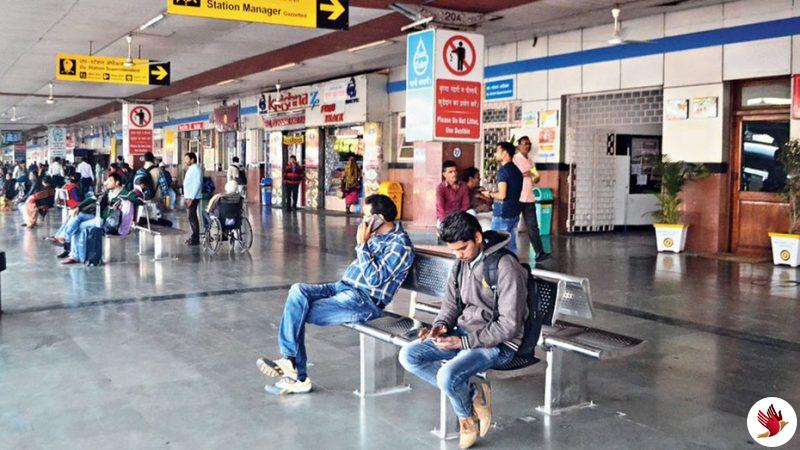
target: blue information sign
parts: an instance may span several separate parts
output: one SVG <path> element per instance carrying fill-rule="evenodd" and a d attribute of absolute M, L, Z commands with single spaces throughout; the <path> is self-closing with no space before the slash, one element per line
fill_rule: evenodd
<path fill-rule="evenodd" d="M 485 82 L 485 98 L 487 101 L 496 100 L 511 99 L 515 97 L 514 88 L 514 78 L 506 78 L 495 80 Z"/>

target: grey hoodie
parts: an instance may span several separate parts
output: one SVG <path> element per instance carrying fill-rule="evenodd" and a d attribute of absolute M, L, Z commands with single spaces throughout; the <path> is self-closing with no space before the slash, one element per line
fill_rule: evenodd
<path fill-rule="evenodd" d="M 493 320 L 494 294 L 488 284 L 483 278 L 485 257 L 497 251 L 508 243 L 510 237 L 506 232 L 484 231 L 484 249 L 472 262 L 457 262 L 448 280 L 448 291 L 433 325 L 444 324 L 450 332 L 456 325 L 468 334 L 462 338 L 462 349 L 495 347 L 503 343 L 514 350 L 518 349 L 524 333 L 524 323 L 528 313 L 527 300 L 527 272 L 511 254 L 501 257 L 498 264 L 498 279 L 497 283 L 498 303 L 498 317 Z M 457 266 L 461 265 L 460 278 L 460 288 L 463 305 L 463 311 L 458 310 L 455 292 L 455 274 Z"/>

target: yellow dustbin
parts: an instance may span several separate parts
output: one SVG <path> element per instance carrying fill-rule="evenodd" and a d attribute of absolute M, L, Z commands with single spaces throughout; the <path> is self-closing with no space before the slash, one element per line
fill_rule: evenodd
<path fill-rule="evenodd" d="M 397 210 L 397 219 L 399 220 L 402 216 L 402 205 L 403 189 L 401 184 L 397 182 L 388 181 L 380 184 L 378 192 L 380 194 L 385 195 L 392 199 L 396 206 Z"/>

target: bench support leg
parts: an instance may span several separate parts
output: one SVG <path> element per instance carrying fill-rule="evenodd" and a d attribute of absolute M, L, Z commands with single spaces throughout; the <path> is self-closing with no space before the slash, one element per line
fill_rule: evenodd
<path fill-rule="evenodd" d="M 451 409 L 448 397 L 442 390 L 439 390 L 440 394 L 440 409 L 439 422 L 436 427 L 430 432 L 440 439 L 445 440 L 457 439 L 459 437 L 458 420 L 455 414 Z"/>
<path fill-rule="evenodd" d="M 104 238 L 103 257 L 104 263 L 121 262 L 126 262 L 125 241 L 121 238 L 109 238 Z"/>
<path fill-rule="evenodd" d="M 150 254 L 154 252 L 154 235 L 146 231 L 139 230 L 139 249 L 138 256 L 146 255 Z"/>
<path fill-rule="evenodd" d="M 176 243 L 178 239 L 176 239 L 172 236 L 155 235 L 153 238 L 154 242 L 154 260 L 158 261 L 159 260 L 172 258 L 177 255 Z"/>
<path fill-rule="evenodd" d="M 360 388 L 354 393 L 362 398 L 370 396 L 384 395 L 407 391 L 411 389 L 409 385 L 403 384 L 404 371 L 398 360 L 400 348 L 394 344 L 386 343 L 360 333 Z"/>
<path fill-rule="evenodd" d="M 589 399 L 587 381 L 587 377 L 589 361 L 585 357 L 557 349 L 549 349 L 546 353 L 547 367 L 546 371 L 545 394 L 544 404 L 536 409 L 548 415 L 556 415 L 569 410 L 595 406 L 593 402 Z"/>

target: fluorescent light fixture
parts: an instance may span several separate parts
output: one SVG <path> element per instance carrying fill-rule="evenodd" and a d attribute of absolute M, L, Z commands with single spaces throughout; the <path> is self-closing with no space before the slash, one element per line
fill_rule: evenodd
<path fill-rule="evenodd" d="M 348 49 L 348 52 L 357 52 L 372 48 L 386 45 L 392 43 L 387 40 L 380 40 L 366 44 Z"/>
<path fill-rule="evenodd" d="M 156 16 L 148 21 L 144 24 L 139 27 L 140 32 L 141 31 L 146 29 L 163 19 L 165 18 L 165 17 L 164 13 L 161 13 Z"/>
<path fill-rule="evenodd" d="M 189 90 L 186 90 L 188 91 L 184 91 L 177 94 L 174 95 L 176 96 L 180 96 L 189 94 L 193 91 Z"/>
<path fill-rule="evenodd" d="M 297 63 L 293 62 L 291 63 L 289 63 L 279 66 L 269 69 L 271 71 L 278 71 L 294 67 L 298 65 Z"/>
<path fill-rule="evenodd" d="M 230 79 L 226 80 L 216 83 L 217 86 L 223 86 L 229 84 L 235 83 L 241 81 L 235 78 L 234 79 Z"/>

